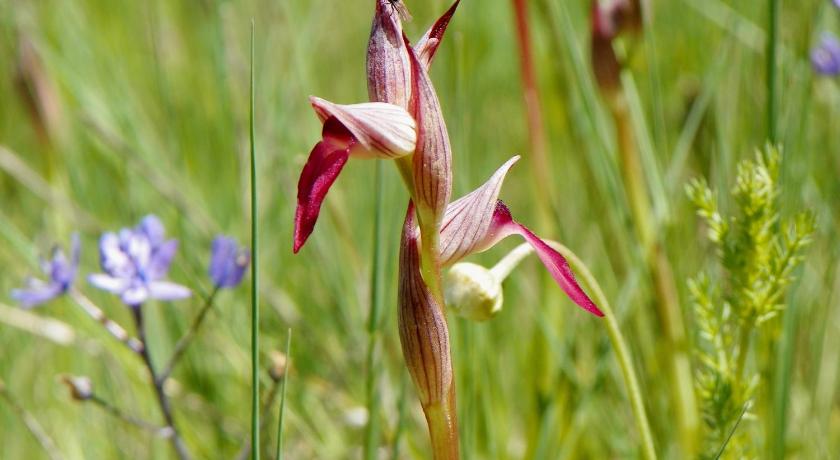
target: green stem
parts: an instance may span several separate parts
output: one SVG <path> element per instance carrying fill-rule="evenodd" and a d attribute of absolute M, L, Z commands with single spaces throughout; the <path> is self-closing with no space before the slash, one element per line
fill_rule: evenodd
<path fill-rule="evenodd" d="M 286 360 L 286 365 L 284 370 L 279 411 L 278 420 L 278 425 L 276 451 L 275 459 L 282 460 L 283 456 L 283 432 L 285 416 L 286 397 L 291 364 L 291 358 L 290 351 L 292 330 L 288 328 L 287 336 L 287 340 L 285 352 Z"/>
<path fill-rule="evenodd" d="M 367 377 L 366 388 L 368 408 L 368 421 L 366 432 L 364 450 L 364 459 L 369 460 L 376 459 L 379 441 L 379 429 L 378 422 L 379 398 L 377 394 L 377 373 L 374 364 L 379 333 L 380 313 L 382 309 L 382 296 L 381 290 L 383 274 L 382 245 L 384 239 L 383 232 L 383 196 L 384 192 L 383 179 L 383 166 L 381 160 L 376 160 L 374 194 L 375 200 L 373 242 L 373 248 L 370 291 L 371 295 L 371 302 L 367 328 L 368 336 L 366 363 Z"/>
<path fill-rule="evenodd" d="M 779 29 L 779 18 L 780 0 L 769 0 L 769 6 L 768 31 L 766 68 L 767 114 L 767 119 L 768 139 L 770 143 L 775 145 L 777 141 L 778 116 L 777 79 L 777 52 Z"/>
<path fill-rule="evenodd" d="M 643 454 L 646 459 L 653 460 L 657 458 L 650 426 L 646 415 L 644 401 L 635 372 L 631 355 L 610 305 L 602 289 L 587 267 L 578 256 L 565 246 L 557 242 L 550 241 L 546 242 L 563 255 L 568 261 L 573 269 L 590 289 L 598 306 L 604 314 L 609 337 L 616 354 L 617 361 L 620 366 L 634 415 L 640 434 Z"/>
<path fill-rule="evenodd" d="M 251 374 L 252 386 L 251 411 L 252 415 L 251 426 L 252 459 L 259 460 L 260 456 L 260 399 L 259 376 L 259 299 L 258 295 L 259 289 L 259 256 L 257 216 L 258 212 L 256 161 L 254 120 L 255 104 L 254 45 L 255 26 L 253 18 L 251 24 L 250 69 L 249 135 L 250 144 L 251 220 L 251 245 L 252 249 L 251 268 L 252 273 L 251 287 L 251 358 L 252 370 Z"/>
<path fill-rule="evenodd" d="M 218 287 L 215 287 L 207 299 L 188 330 L 178 341 L 175 346 L 171 357 L 164 368 L 164 370 L 159 373 L 158 378 L 162 384 L 170 376 L 176 365 L 188 347 L 196 336 L 204 320 L 214 304 L 213 301 L 218 291 Z"/>
<path fill-rule="evenodd" d="M 687 351 L 686 332 L 671 264 L 654 229 L 655 216 L 651 209 L 645 177 L 636 143 L 626 99 L 621 89 L 609 98 L 609 107 L 614 119 L 618 138 L 620 167 L 626 194 L 631 208 L 632 218 L 642 249 L 642 256 L 648 269 L 656 296 L 655 306 L 666 337 L 668 362 L 674 391 L 673 395 L 684 455 L 690 456 L 694 452 L 700 421 L 694 393 L 690 358 Z"/>

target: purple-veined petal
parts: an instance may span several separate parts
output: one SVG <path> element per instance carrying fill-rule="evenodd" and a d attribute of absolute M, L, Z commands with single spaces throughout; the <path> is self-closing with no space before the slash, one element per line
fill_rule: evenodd
<path fill-rule="evenodd" d="M 369 97 L 371 101 L 391 103 L 407 109 L 410 96 L 411 66 L 407 47 L 403 40 L 403 33 L 399 15 L 394 13 L 388 0 L 376 0 L 376 8 L 367 49 L 366 65 Z"/>
<path fill-rule="evenodd" d="M 453 263 L 469 254 L 487 249 L 479 246 L 487 239 L 487 234 L 490 228 L 497 205 L 498 196 L 505 177 L 510 168 L 519 160 L 520 156 L 515 156 L 502 165 L 482 186 L 447 206 L 440 229 L 440 239 L 441 265 L 448 265 Z"/>
<path fill-rule="evenodd" d="M 11 291 L 11 297 L 20 304 L 22 308 L 28 309 L 36 307 L 53 299 L 60 295 L 64 291 L 60 285 L 53 283 L 46 283 L 37 279 L 31 278 L 27 280 L 27 287 L 20 289 L 15 289 Z"/>
<path fill-rule="evenodd" d="M 318 143 L 313 149 L 301 173 L 298 185 L 297 207 L 295 217 L 293 252 L 297 253 L 312 232 L 318 217 L 322 203 L 329 189 L 336 179 L 348 160 L 350 146 L 336 148 L 331 142 L 325 140 Z"/>
<path fill-rule="evenodd" d="M 181 285 L 172 282 L 164 281 L 151 281 L 147 286 L 148 297 L 159 300 L 168 301 L 178 300 L 187 298 L 191 296 L 191 291 L 187 288 Z"/>
<path fill-rule="evenodd" d="M 163 243 L 164 241 L 165 230 L 163 224 L 157 216 L 150 214 L 143 218 L 137 228 L 137 230 L 146 236 L 151 246 L 155 247 Z"/>
<path fill-rule="evenodd" d="M 413 204 L 410 202 L 403 230 L 399 262 L 398 311 L 399 334 L 403 352 L 409 372 L 419 393 L 421 403 L 425 408 L 428 404 L 444 402 L 452 389 L 453 376 L 450 355 L 450 344 L 448 330 L 444 314 L 422 277 L 420 270 L 420 257 L 418 245 L 418 232 L 415 222 Z"/>
<path fill-rule="evenodd" d="M 155 248 L 148 261 L 146 268 L 146 275 L 149 280 L 156 280 L 165 277 L 168 271 L 174 256 L 177 250 L 178 244 L 177 240 L 172 239 L 164 242 Z"/>
<path fill-rule="evenodd" d="M 104 274 L 92 274 L 88 276 L 88 282 L 98 288 L 115 294 L 119 294 L 130 287 L 130 282 L 124 278 L 118 278 Z"/>
<path fill-rule="evenodd" d="M 430 219 L 437 229 L 450 198 L 452 178 L 451 163 L 451 145 L 438 98 L 428 73 L 419 61 L 412 48 L 408 50 L 411 59 L 412 87 L 409 109 L 417 124 L 417 145 L 413 159 L 414 191 L 415 204 L 421 219 Z M 407 38 L 403 37 L 408 48 Z"/>
<path fill-rule="evenodd" d="M 587 311 L 599 317 L 604 315 L 583 290 L 578 283 L 566 259 L 559 253 L 534 234 L 525 226 L 520 224 L 513 219 L 508 209 L 502 201 L 498 201 L 491 225 L 485 240 L 481 245 L 485 248 L 495 245 L 499 241 L 513 234 L 517 234 L 523 237 L 534 249 L 539 258 L 551 275 L 573 302 Z"/>
<path fill-rule="evenodd" d="M 419 60 L 424 66 L 428 70 L 439 45 L 445 33 L 449 23 L 461 0 L 456 0 L 450 7 L 429 29 L 413 48 Z"/>
<path fill-rule="evenodd" d="M 351 155 L 372 158 L 396 158 L 410 154 L 415 150 L 417 138 L 415 121 L 407 111 L 400 106 L 380 102 L 376 102 L 346 105 L 335 104 L 317 97 L 310 97 L 310 101 L 316 113 L 321 120 L 325 121 L 333 117 L 351 134 L 357 143 L 351 151 Z"/>

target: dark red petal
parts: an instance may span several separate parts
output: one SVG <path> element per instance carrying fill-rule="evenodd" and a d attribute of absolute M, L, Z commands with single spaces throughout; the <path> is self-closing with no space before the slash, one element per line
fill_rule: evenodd
<path fill-rule="evenodd" d="M 298 185 L 297 207 L 295 217 L 294 242 L 293 250 L 296 254 L 312 232 L 320 211 L 322 203 L 329 189 L 347 162 L 352 144 L 345 146 L 336 144 L 326 135 L 328 122 L 324 126 L 325 139 L 315 145 L 301 173 Z"/>
<path fill-rule="evenodd" d="M 428 69 L 440 43 L 445 33 L 449 23 L 461 0 L 456 0 L 452 5 L 430 28 L 418 42 L 414 49 L 421 63 Z"/>
<path fill-rule="evenodd" d="M 491 245 L 509 235 L 515 233 L 521 235 L 534 249 L 543 264 L 555 280 L 572 301 L 587 311 L 602 318 L 602 313 L 579 285 L 566 259 L 558 252 L 543 241 L 527 228 L 514 220 L 509 211 L 502 201 L 498 201 L 490 232 L 492 240 Z"/>

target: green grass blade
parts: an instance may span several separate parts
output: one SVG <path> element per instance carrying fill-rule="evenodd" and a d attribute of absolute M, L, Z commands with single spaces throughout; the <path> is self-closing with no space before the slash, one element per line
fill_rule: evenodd
<path fill-rule="evenodd" d="M 287 333 L 287 341 L 285 350 L 286 362 L 286 366 L 284 371 L 278 419 L 278 425 L 276 451 L 275 458 L 279 460 L 283 459 L 283 439 L 284 419 L 288 382 L 290 374 L 291 363 L 290 350 L 292 331 L 290 327 Z"/>
<path fill-rule="evenodd" d="M 252 18 L 251 25 L 250 48 L 250 93 L 249 116 L 250 158 L 251 206 L 251 245 L 252 249 L 251 268 L 252 273 L 251 288 L 251 336 L 252 394 L 251 405 L 252 419 L 251 431 L 252 459 L 259 460 L 260 456 L 260 417 L 259 356 L 258 352 L 259 344 L 259 266 L 258 226 L 257 217 L 258 211 L 256 161 L 254 122 L 255 81 L 254 72 L 254 38 L 255 26 Z"/>

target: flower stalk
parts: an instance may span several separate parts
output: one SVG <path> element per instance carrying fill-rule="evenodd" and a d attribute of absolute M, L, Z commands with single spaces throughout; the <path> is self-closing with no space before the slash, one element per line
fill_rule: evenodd
<path fill-rule="evenodd" d="M 672 267 L 654 227 L 656 220 L 651 205 L 646 178 L 637 145 L 627 99 L 621 80 L 622 66 L 613 48 L 613 40 L 624 30 L 637 31 L 642 27 L 641 14 L 642 3 L 638 1 L 601 3 L 596 0 L 592 4 L 592 67 L 600 90 L 614 121 L 619 151 L 619 165 L 626 196 L 630 207 L 633 224 L 642 249 L 642 256 L 655 291 L 657 312 L 667 343 L 666 347 L 682 445 L 685 455 L 693 454 L 700 423 L 694 391 L 690 359 L 684 322 L 681 311 Z"/>
<path fill-rule="evenodd" d="M 167 428 L 172 430 L 170 441 L 177 455 L 180 460 L 188 460 L 191 458 L 180 436 L 175 423 L 169 399 L 165 392 L 163 384 L 159 379 L 149 353 L 144 319 L 141 305 L 131 306 L 131 308 L 137 331 L 137 335 L 139 339 L 144 345 L 140 354 L 149 374 L 157 401 L 165 422 Z"/>
<path fill-rule="evenodd" d="M 215 287 L 211 293 L 206 299 L 200 311 L 187 331 L 178 341 L 174 347 L 172 354 L 169 360 L 157 377 L 160 384 L 164 384 L 166 380 L 171 374 L 185 352 L 196 336 L 207 315 L 214 305 L 214 300 L 219 288 Z"/>

